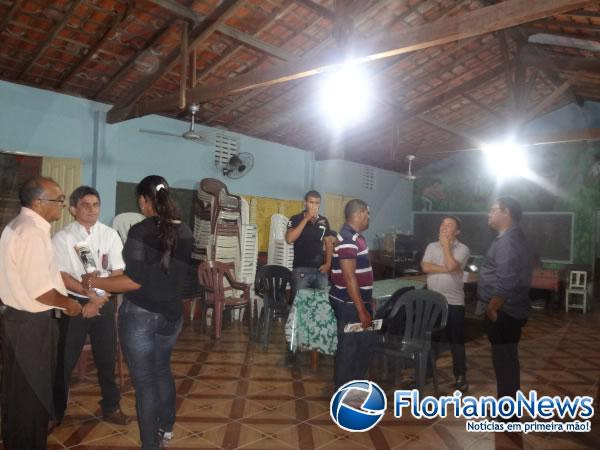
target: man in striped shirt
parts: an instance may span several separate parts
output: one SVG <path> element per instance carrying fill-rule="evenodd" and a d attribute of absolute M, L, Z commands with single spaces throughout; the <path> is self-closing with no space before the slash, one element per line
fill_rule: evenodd
<path fill-rule="evenodd" d="M 369 207 L 363 200 L 353 199 L 345 206 L 345 223 L 337 236 L 332 263 L 332 286 L 329 293 L 331 306 L 337 319 L 338 341 L 334 365 L 334 382 L 336 390 L 348 381 L 364 378 L 368 368 L 376 336 L 370 331 L 351 333 L 344 333 L 345 324 L 360 322 L 365 329 L 372 324 L 371 307 L 373 276 L 366 239 L 360 233 L 367 229 L 369 224 Z"/>

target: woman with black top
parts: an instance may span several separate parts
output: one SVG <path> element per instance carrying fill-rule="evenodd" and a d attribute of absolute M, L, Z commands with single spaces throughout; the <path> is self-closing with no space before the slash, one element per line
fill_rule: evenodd
<path fill-rule="evenodd" d="M 167 182 L 160 176 L 152 175 L 143 179 L 136 187 L 139 209 L 147 218 L 131 228 L 122 254 L 126 265 L 124 275 L 108 278 L 85 276 L 83 283 L 87 283 L 88 288 L 97 288 L 112 292 L 125 292 L 124 301 L 119 310 L 119 337 L 136 393 L 136 408 L 143 450 L 159 449 L 162 440 L 171 439 L 175 417 L 175 404 L 176 392 L 170 365 L 171 353 L 182 325 L 183 310 L 181 297 L 191 255 L 193 237 L 189 227 L 181 223 L 178 211 L 171 198 Z"/>

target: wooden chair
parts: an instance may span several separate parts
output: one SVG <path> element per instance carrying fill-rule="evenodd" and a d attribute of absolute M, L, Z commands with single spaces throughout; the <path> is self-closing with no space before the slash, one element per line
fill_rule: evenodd
<path fill-rule="evenodd" d="M 246 310 L 251 304 L 250 295 L 250 285 L 245 283 L 238 282 L 233 275 L 234 267 L 234 263 L 225 263 L 217 261 L 204 261 L 199 265 L 198 274 L 200 284 L 204 287 L 205 295 L 202 307 L 202 320 L 204 329 L 206 322 L 206 312 L 208 308 L 213 308 L 213 318 L 214 322 L 215 338 L 220 338 L 221 334 L 223 316 L 225 309 L 242 309 Z M 241 296 L 232 296 L 226 295 L 235 290 L 242 290 Z M 252 320 L 253 314 L 250 313 L 249 321 L 250 331 L 250 336 L 252 336 Z M 225 286 L 224 280 L 227 280 L 229 286 Z"/>

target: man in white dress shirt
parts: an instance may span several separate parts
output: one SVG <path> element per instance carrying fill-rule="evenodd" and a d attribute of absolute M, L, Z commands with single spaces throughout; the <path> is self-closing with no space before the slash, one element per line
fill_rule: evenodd
<path fill-rule="evenodd" d="M 66 296 L 66 290 L 55 261 L 50 237 L 51 223 L 60 219 L 65 199 L 60 187 L 54 180 L 44 177 L 36 177 L 27 181 L 20 187 L 19 196 L 22 207 L 18 216 L 5 226 L 0 239 L 0 296 L 6 308 L 2 318 L 2 352 L 3 362 L 1 396 L 1 418 L 3 446 L 6 450 L 46 450 L 48 423 L 53 413 L 52 386 L 56 363 L 58 332 L 53 310 L 60 309 L 70 316 L 81 314 L 81 305 Z"/>
<path fill-rule="evenodd" d="M 78 301 L 83 308 L 81 317 L 60 319 L 59 357 L 54 394 L 56 420 L 60 423 L 66 410 L 69 386 L 72 372 L 80 356 L 88 334 L 89 334 L 102 397 L 100 404 L 104 420 L 124 426 L 128 423 L 128 418 L 120 410 L 120 393 L 115 377 L 116 336 L 115 331 L 115 301 L 100 302 L 86 296 L 85 290 L 81 283 L 81 275 L 86 271 L 75 248 L 76 244 L 85 242 L 90 249 L 97 268 L 103 276 L 114 276 L 122 274 L 125 265 L 121 255 L 123 246 L 117 231 L 97 221 L 101 205 L 99 193 L 93 188 L 88 186 L 81 186 L 74 190 L 69 199 L 70 211 L 75 218 L 74 222 L 68 225 L 54 236 L 53 243 L 59 270 L 70 297 Z"/>

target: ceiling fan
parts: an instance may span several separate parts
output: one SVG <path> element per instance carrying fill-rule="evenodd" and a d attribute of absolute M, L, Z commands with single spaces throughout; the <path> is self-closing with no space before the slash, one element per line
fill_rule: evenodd
<path fill-rule="evenodd" d="M 163 131 L 147 129 L 140 129 L 139 131 L 143 133 L 147 133 L 151 134 L 167 136 L 179 137 L 202 144 L 207 144 L 209 143 L 205 136 L 202 135 L 195 130 L 195 116 L 200 108 L 198 104 L 191 104 L 189 108 L 191 115 L 190 129 L 181 134 L 177 134 Z"/>

